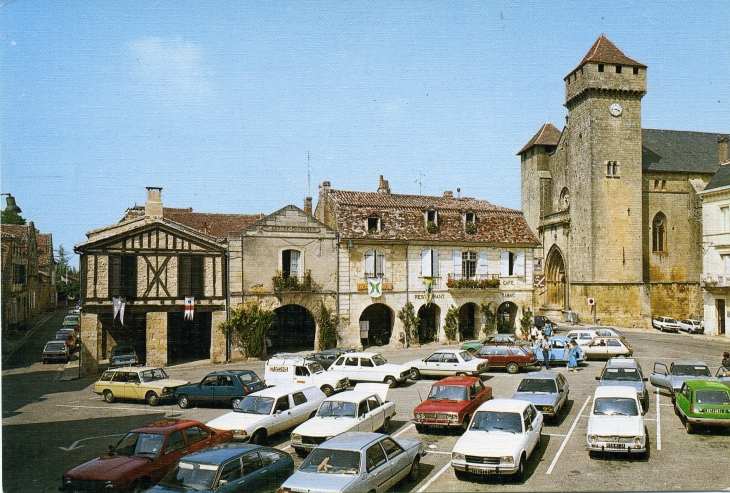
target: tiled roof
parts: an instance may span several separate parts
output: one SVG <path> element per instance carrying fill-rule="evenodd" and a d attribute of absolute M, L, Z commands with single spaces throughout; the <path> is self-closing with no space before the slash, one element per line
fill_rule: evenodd
<path fill-rule="evenodd" d="M 717 171 L 713 176 L 707 185 L 704 190 L 707 191 L 715 189 L 722 188 L 730 186 L 730 161 L 729 161 L 722 164 Z"/>
<path fill-rule="evenodd" d="M 486 201 L 472 198 L 465 198 L 388 194 L 334 190 L 328 190 L 325 200 L 331 200 L 336 208 L 336 228 L 344 239 L 366 239 L 376 241 L 422 241 L 445 242 L 503 243 L 538 244 L 538 240 L 529 228 L 521 211 L 496 206 Z M 437 211 L 439 229 L 435 235 L 426 231 L 424 213 L 430 209 Z M 467 212 L 475 213 L 477 229 L 475 234 L 466 233 L 463 223 L 463 215 Z M 376 233 L 368 233 L 366 220 L 374 214 L 381 219 L 381 231 Z"/>
<path fill-rule="evenodd" d="M 186 209 L 174 208 L 163 208 L 163 218 L 179 223 L 208 235 L 220 238 L 227 238 L 229 233 L 243 230 L 255 222 L 263 218 L 264 214 L 235 214 L 201 213 L 193 212 L 191 208 Z"/>
<path fill-rule="evenodd" d="M 38 258 L 39 266 L 46 266 L 50 264 L 54 259 L 53 255 L 52 238 L 52 234 L 37 234 L 36 237 L 38 252 L 39 260 Z"/>
<path fill-rule="evenodd" d="M 697 173 L 714 173 L 718 167 L 718 139 L 730 137 L 729 134 L 647 129 L 642 129 L 642 167 L 644 171 L 692 172 Z"/>
<path fill-rule="evenodd" d="M 583 59 L 573 71 L 574 71 L 589 62 L 640 67 L 646 68 L 646 65 L 632 59 L 627 56 L 619 49 L 602 33 L 590 49 Z"/>
<path fill-rule="evenodd" d="M 28 235 L 28 231 L 29 225 L 6 224 L 2 224 L 0 227 L 3 233 L 12 235 L 20 239 L 24 239 Z"/>
<path fill-rule="evenodd" d="M 536 145 L 543 145 L 554 146 L 558 144 L 562 132 L 555 127 L 555 126 L 550 123 L 545 123 L 540 129 L 520 151 L 516 152 L 518 156 L 530 148 Z"/>

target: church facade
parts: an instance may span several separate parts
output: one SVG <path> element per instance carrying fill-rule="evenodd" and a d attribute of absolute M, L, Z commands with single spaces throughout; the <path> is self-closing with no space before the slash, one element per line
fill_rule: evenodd
<path fill-rule="evenodd" d="M 546 123 L 518 153 L 521 160 L 522 208 L 528 223 L 541 241 L 542 275 L 544 279 L 536 293 L 537 312 L 560 318 L 577 316 L 579 321 L 651 328 L 651 317 L 664 316 L 703 318 L 702 272 L 702 216 L 699 196 L 721 163 L 727 159 L 727 134 L 645 129 L 641 125 L 641 101 L 647 90 L 647 66 L 627 56 L 602 34 L 578 65 L 564 79 L 566 92 L 565 105 L 568 111 L 564 129 Z"/>

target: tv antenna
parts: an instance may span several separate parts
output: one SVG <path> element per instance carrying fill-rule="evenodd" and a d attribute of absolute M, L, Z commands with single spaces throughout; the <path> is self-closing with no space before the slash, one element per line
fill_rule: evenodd
<path fill-rule="evenodd" d="M 310 157 L 310 153 L 308 150 L 307 155 L 307 172 L 308 192 L 308 197 L 311 197 L 311 174 Z"/>
<path fill-rule="evenodd" d="M 425 177 L 425 174 L 419 170 L 413 169 L 411 170 L 416 172 L 420 175 L 419 176 L 414 182 L 419 184 L 419 195 L 422 195 L 422 178 Z"/>

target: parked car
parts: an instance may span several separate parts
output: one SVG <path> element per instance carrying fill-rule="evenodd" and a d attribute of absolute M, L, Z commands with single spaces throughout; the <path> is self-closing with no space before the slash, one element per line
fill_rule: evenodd
<path fill-rule="evenodd" d="M 487 335 L 484 339 L 480 340 L 466 341 L 461 345 L 461 349 L 469 351 L 473 353 L 477 351 L 487 344 L 528 344 L 527 341 L 520 340 L 515 337 L 514 334 L 509 334 L 496 333 Z"/>
<path fill-rule="evenodd" d="M 451 465 L 458 480 L 466 480 L 472 475 L 512 475 L 518 482 L 523 479 L 525 464 L 533 452 L 541 447 L 541 434 L 543 426 L 543 415 L 528 401 L 512 399 L 492 399 L 481 405 L 472 419 L 468 428 L 453 447 Z"/>
<path fill-rule="evenodd" d="M 655 319 L 652 319 L 652 326 L 662 332 L 668 331 L 669 332 L 679 332 L 680 327 L 679 322 L 674 318 L 665 316 L 661 316 Z"/>
<path fill-rule="evenodd" d="M 569 331 L 565 336 L 571 339 L 574 339 L 579 346 L 584 346 L 589 344 L 594 338 L 600 336 L 596 329 L 592 328 L 583 328 L 581 329 L 573 329 Z"/>
<path fill-rule="evenodd" d="M 671 363 L 668 368 L 665 363 L 655 363 L 652 373 L 650 375 L 650 382 L 656 387 L 669 390 L 672 396 L 679 391 L 683 383 L 687 380 L 709 380 L 713 378 L 712 374 L 708 366 L 704 362 L 698 361 L 676 361 Z M 730 382 L 730 377 L 724 378 L 720 377 L 719 380 Z"/>
<path fill-rule="evenodd" d="M 632 356 L 633 350 L 626 340 L 621 337 L 608 337 L 600 336 L 594 338 L 589 344 L 581 347 L 586 360 L 593 359 L 607 359 L 618 356 Z"/>
<path fill-rule="evenodd" d="M 92 491 L 142 491 L 157 483 L 184 455 L 223 443 L 232 441 L 231 432 L 216 430 L 196 421 L 188 420 L 162 420 L 133 430 L 127 434 L 106 454 L 73 468 L 62 476 L 62 484 L 59 490 L 63 492 Z"/>
<path fill-rule="evenodd" d="M 522 379 L 512 399 L 524 400 L 533 404 L 537 410 L 541 412 L 544 416 L 557 420 L 558 416 L 565 405 L 568 401 L 569 393 L 569 383 L 563 374 L 550 372 L 531 372 Z"/>
<path fill-rule="evenodd" d="M 66 364 L 70 358 L 70 349 L 65 340 L 53 340 L 47 342 L 42 353 L 42 360 L 44 364 L 53 361 L 60 360 Z"/>
<path fill-rule="evenodd" d="M 386 401 L 389 385 L 381 383 L 361 383 L 356 385 L 354 390 L 339 393 L 324 400 L 320 405 L 315 416 L 296 427 L 291 434 L 291 446 L 300 455 L 305 455 L 313 450 L 316 446 L 333 437 L 348 431 L 381 431 L 385 433 L 389 432 L 391 420 L 396 413 L 395 402 Z"/>
<path fill-rule="evenodd" d="M 537 315 L 536 317 L 535 315 L 533 321 L 536 327 L 540 330 L 544 329 L 546 323 L 549 323 L 554 329 L 557 325 L 549 319 L 549 318 L 545 316 Z"/>
<path fill-rule="evenodd" d="M 351 382 L 382 382 L 387 383 L 392 387 L 403 383 L 409 379 L 412 375 L 411 366 L 388 363 L 386 359 L 379 353 L 366 352 L 351 352 L 340 356 L 329 368 L 327 372 L 336 371 L 345 374 Z"/>
<path fill-rule="evenodd" d="M 315 361 L 321 365 L 326 371 L 336 359 L 341 355 L 346 353 L 347 351 L 340 349 L 327 349 L 319 352 L 308 355 L 304 358 L 313 361 Z"/>
<path fill-rule="evenodd" d="M 327 396 L 316 386 L 305 387 L 294 384 L 281 384 L 258 391 L 245 396 L 234 410 L 209 422 L 209 426 L 221 429 L 232 430 L 235 440 L 251 442 L 257 444 L 263 444 L 269 436 L 294 428 L 301 423 L 314 416 L 320 404 Z"/>
<path fill-rule="evenodd" d="M 118 345 L 111 348 L 109 355 L 109 365 L 112 366 L 135 365 L 139 364 L 139 358 L 134 347 L 130 345 Z"/>
<path fill-rule="evenodd" d="M 441 349 L 436 351 L 426 358 L 409 361 L 403 364 L 411 368 L 411 378 L 415 380 L 419 379 L 422 375 L 427 376 L 437 376 L 441 377 L 453 375 L 460 376 L 472 375 L 477 376 L 489 370 L 489 362 L 487 359 L 475 358 L 472 354 L 465 350 L 459 349 Z"/>
<path fill-rule="evenodd" d="M 492 399 L 492 388 L 483 384 L 481 378 L 469 376 L 461 376 L 457 377 L 448 377 L 434 383 L 431 387 L 428 397 L 413 410 L 415 428 L 420 434 L 429 428 L 459 429 L 463 432 L 468 426 L 471 417 L 479 406 L 488 400 Z"/>
<path fill-rule="evenodd" d="M 416 481 L 420 473 L 420 459 L 425 448 L 422 441 L 400 437 L 393 437 L 379 433 L 369 432 L 347 432 L 332 438 L 314 449 L 296 472 L 282 483 L 279 493 L 324 491 L 345 493 L 376 492 L 387 491 L 406 477 L 411 481 Z"/>
<path fill-rule="evenodd" d="M 65 316 L 62 325 L 64 327 L 69 327 L 75 330 L 77 336 L 81 335 L 80 334 L 80 314 L 70 314 Z"/>
<path fill-rule="evenodd" d="M 105 401 L 111 403 L 119 398 L 145 401 L 152 406 L 158 405 L 160 401 L 174 398 L 174 390 L 178 387 L 190 383 L 185 380 L 171 379 L 162 368 L 152 367 L 121 367 L 106 370 L 95 384 L 93 390 L 96 394 L 103 395 Z"/>
<path fill-rule="evenodd" d="M 178 493 L 182 491 L 233 493 L 266 493 L 278 490 L 279 486 L 294 472 L 294 462 L 290 455 L 278 449 L 250 444 L 226 443 L 197 452 L 182 458 L 178 464 L 168 472 L 157 485 L 147 491 L 158 493 Z"/>
<path fill-rule="evenodd" d="M 526 346 L 498 344 L 491 343 L 485 345 L 474 354 L 478 358 L 483 358 L 488 360 L 491 368 L 505 368 L 509 374 L 513 374 L 518 373 L 521 368 L 531 367 L 539 365 L 538 359 L 532 348 Z"/>
<path fill-rule="evenodd" d="M 586 440 L 590 457 L 595 457 L 598 452 L 622 453 L 631 455 L 637 454 L 648 460 L 649 453 L 648 442 L 648 433 L 635 388 L 631 386 L 598 386 L 594 393 L 593 403 L 588 421 Z"/>
<path fill-rule="evenodd" d="M 637 360 L 633 358 L 615 357 L 617 358 L 610 358 L 606 363 L 600 375 L 594 378 L 599 381 L 599 386 L 633 386 L 642 405 L 644 411 L 648 410 L 649 404 L 649 393 L 646 384 L 648 378 L 643 376 L 643 372 L 641 366 Z"/>
<path fill-rule="evenodd" d="M 704 325 L 703 321 L 694 319 L 684 319 L 679 322 L 680 329 L 689 333 L 696 334 L 700 334 L 704 333 Z"/>
<path fill-rule="evenodd" d="M 687 433 L 693 433 L 698 426 L 707 426 L 730 427 L 730 387 L 722 382 L 709 380 L 688 380 L 683 383 L 681 388 L 674 396 L 674 406 L 675 412 L 683 422 Z"/>
<path fill-rule="evenodd" d="M 199 405 L 225 406 L 235 408 L 246 395 L 264 389 L 266 386 L 256 373 L 250 370 L 224 370 L 208 373 L 199 383 L 180 386 L 175 389 L 174 396 L 180 408 L 184 409 L 192 406 Z"/>
<path fill-rule="evenodd" d="M 551 345 L 549 360 L 551 364 L 556 363 L 568 363 L 569 357 L 571 338 L 564 336 L 553 336 L 549 338 Z M 541 365 L 543 362 L 543 353 L 539 342 L 533 345 L 531 349 L 537 355 L 537 364 Z M 581 351 L 577 358 L 577 362 L 580 363 L 586 359 L 583 347 L 580 347 Z"/>
<path fill-rule="evenodd" d="M 72 352 L 77 348 L 77 339 L 74 331 L 58 331 L 55 335 L 55 339 L 58 340 L 65 341 L 69 347 L 69 351 Z"/>
<path fill-rule="evenodd" d="M 278 354 L 268 360 L 265 365 L 264 378 L 267 385 L 288 384 L 296 383 L 305 386 L 317 385 L 327 396 L 346 389 L 349 385 L 348 376 L 341 372 L 328 372 L 316 361 L 308 360 L 301 356 L 292 354 Z"/>

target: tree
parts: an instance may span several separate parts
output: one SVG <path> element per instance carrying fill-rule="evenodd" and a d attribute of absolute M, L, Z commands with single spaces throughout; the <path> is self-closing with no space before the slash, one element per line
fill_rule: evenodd
<path fill-rule="evenodd" d="M 0 220 L 1 224 L 8 224 L 25 225 L 26 221 L 23 217 L 16 213 L 2 210 Z"/>
<path fill-rule="evenodd" d="M 419 344 L 418 328 L 420 324 L 421 320 L 415 313 L 413 304 L 409 300 L 401 309 L 397 314 L 397 316 L 403 324 L 406 337 L 406 347 L 408 347 L 409 342 L 413 342 L 415 344 Z"/>
<path fill-rule="evenodd" d="M 230 336 L 235 344 L 241 349 L 245 358 L 265 358 L 267 349 L 266 336 L 268 331 L 276 319 L 276 314 L 271 310 L 262 308 L 258 301 L 253 301 L 245 304 L 232 311 L 230 319 L 220 324 L 221 331 Z"/>
<path fill-rule="evenodd" d="M 69 300 L 74 299 L 78 299 L 80 292 L 80 287 L 79 282 L 73 279 L 69 279 L 68 276 L 78 277 L 78 269 L 69 265 L 69 260 L 64 249 L 63 245 L 59 245 L 57 252 L 55 280 L 56 280 L 56 289 L 60 299 L 64 299 Z"/>
<path fill-rule="evenodd" d="M 498 319 L 496 311 L 492 312 L 490 308 L 491 303 L 482 303 L 480 307 L 484 317 L 484 325 L 483 330 L 485 336 L 497 332 L 497 321 Z"/>
<path fill-rule="evenodd" d="M 337 340 L 339 321 L 339 317 L 335 315 L 331 314 L 323 302 L 321 302 L 320 312 L 318 317 L 319 333 L 319 350 L 335 348 L 337 344 Z"/>
<path fill-rule="evenodd" d="M 448 342 L 452 342 L 457 341 L 458 330 L 459 324 L 459 308 L 456 306 L 451 306 L 447 311 L 445 318 L 444 325 L 444 333 L 446 337 Z"/>

